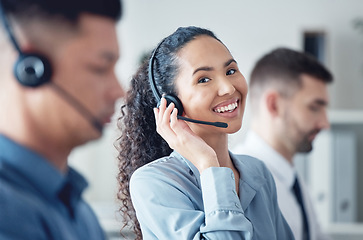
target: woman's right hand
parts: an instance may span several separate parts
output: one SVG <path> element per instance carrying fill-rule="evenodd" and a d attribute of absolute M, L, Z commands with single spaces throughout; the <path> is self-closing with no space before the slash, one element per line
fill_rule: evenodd
<path fill-rule="evenodd" d="M 156 129 L 158 133 L 164 138 L 171 148 L 175 150 L 190 161 L 196 166 L 200 173 L 207 168 L 212 167 L 219 167 L 218 159 L 214 150 L 201 138 L 195 134 L 185 122 L 185 121 L 177 119 L 177 110 L 173 102 L 168 107 L 166 107 L 167 102 L 165 98 L 162 98 L 160 104 L 159 108 L 154 108 L 154 112 L 156 124 Z"/>

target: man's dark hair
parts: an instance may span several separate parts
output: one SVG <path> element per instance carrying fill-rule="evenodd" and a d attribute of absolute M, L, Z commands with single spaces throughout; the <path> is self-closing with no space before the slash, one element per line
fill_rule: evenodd
<path fill-rule="evenodd" d="M 0 0 L 4 9 L 7 14 L 10 14 L 18 18 L 26 19 L 34 17 L 40 15 L 47 17 L 52 17 L 56 16 L 64 19 L 72 23 L 77 23 L 79 16 L 83 13 L 88 13 L 110 18 L 116 21 L 120 19 L 122 14 L 122 5 L 120 0 Z"/>
<path fill-rule="evenodd" d="M 285 48 L 279 48 L 272 51 L 261 58 L 256 64 L 252 72 L 251 77 L 251 84 L 255 81 L 262 81 L 272 76 L 273 77 L 296 79 L 302 74 L 307 74 L 327 83 L 332 82 L 333 78 L 330 72 L 320 63 L 312 56 L 308 54 Z"/>
<path fill-rule="evenodd" d="M 252 106 L 266 89 L 272 87 L 279 91 L 279 93 L 286 96 L 290 96 L 302 86 L 301 75 L 305 74 L 325 83 L 331 83 L 333 80 L 333 76 L 316 58 L 309 54 L 286 48 L 278 48 L 268 53 L 258 60 L 253 69 L 251 74 L 249 86 L 250 86 L 250 97 Z"/>
<path fill-rule="evenodd" d="M 275 82 L 281 82 L 283 85 L 288 87 L 292 85 L 301 86 L 301 82 L 300 75 L 305 74 L 316 78 L 320 81 L 327 83 L 331 83 L 333 80 L 332 74 L 315 58 L 311 55 L 286 48 L 278 48 L 265 55 L 260 59 L 257 62 L 251 73 L 250 82 L 250 87 L 253 88 L 257 86 L 261 87 L 266 85 L 275 84 Z"/>

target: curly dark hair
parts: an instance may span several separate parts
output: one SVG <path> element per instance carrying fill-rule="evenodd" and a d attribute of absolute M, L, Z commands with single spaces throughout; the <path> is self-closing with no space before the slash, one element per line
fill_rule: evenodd
<path fill-rule="evenodd" d="M 131 86 L 126 96 L 125 103 L 121 109 L 121 116 L 118 121 L 118 126 L 121 131 L 121 135 L 116 142 L 116 146 L 119 151 L 118 160 L 119 174 L 118 172 L 119 189 L 117 197 L 121 202 L 120 211 L 123 217 L 123 228 L 132 223 L 137 240 L 142 239 L 141 230 L 131 201 L 129 189 L 129 181 L 134 171 L 138 168 L 156 159 L 169 155 L 172 151 L 168 144 L 156 131 L 155 119 L 153 109 L 157 104 L 156 99 L 153 94 L 150 85 L 148 77 L 148 61 L 145 61 L 140 67 L 131 80 Z M 195 27 L 184 27 L 178 29 L 172 34 L 163 40 L 159 46 L 155 51 L 153 62 L 153 71 L 156 85 L 158 89 L 159 93 L 172 94 L 177 96 L 177 89 L 175 89 L 174 80 L 178 74 L 179 66 L 177 55 L 180 49 L 198 36 L 205 35 L 212 37 L 220 41 L 212 32 L 206 29 Z"/>

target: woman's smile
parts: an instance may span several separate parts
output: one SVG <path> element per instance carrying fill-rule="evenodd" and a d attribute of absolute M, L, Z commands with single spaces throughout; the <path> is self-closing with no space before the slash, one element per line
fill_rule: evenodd
<path fill-rule="evenodd" d="M 237 98 L 235 101 L 234 99 L 232 103 L 225 102 L 213 108 L 213 111 L 219 113 L 229 112 L 233 112 L 238 106 L 238 104 L 239 100 Z"/>
<path fill-rule="evenodd" d="M 241 101 L 238 99 L 232 99 L 234 100 L 229 100 L 217 105 L 217 106 L 213 108 L 213 111 L 218 115 L 227 118 L 233 118 L 237 116 L 238 116 L 239 102 Z"/>

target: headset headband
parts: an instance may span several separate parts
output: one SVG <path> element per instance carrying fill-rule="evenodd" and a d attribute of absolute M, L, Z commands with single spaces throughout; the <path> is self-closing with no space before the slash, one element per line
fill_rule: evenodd
<path fill-rule="evenodd" d="M 11 28 L 10 29 L 9 22 L 6 16 L 5 9 L 3 7 L 2 0 L 0 0 L 0 13 L 3 24 L 4 27 L 12 43 L 16 49 L 19 53 L 21 55 L 23 54 L 15 38 Z"/>
<path fill-rule="evenodd" d="M 157 46 L 154 50 L 150 58 L 148 68 L 148 77 L 153 94 L 159 103 L 159 100 L 160 102 L 162 96 L 161 95 L 158 91 L 156 87 L 156 82 L 155 82 L 153 70 L 154 66 L 154 59 L 156 55 L 156 53 L 159 48 L 165 40 L 165 37 Z"/>

